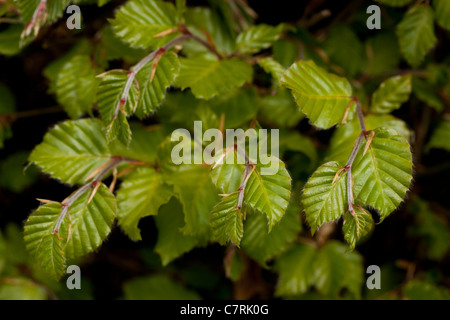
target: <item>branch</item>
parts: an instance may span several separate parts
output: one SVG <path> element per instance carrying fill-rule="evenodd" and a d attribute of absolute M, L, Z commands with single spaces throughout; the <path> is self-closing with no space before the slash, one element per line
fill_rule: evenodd
<path fill-rule="evenodd" d="M 237 209 L 240 211 L 242 207 L 244 198 L 245 188 L 248 181 L 251 175 L 255 169 L 255 165 L 253 164 L 252 164 L 245 151 L 240 148 L 238 144 L 235 144 L 235 150 L 239 153 L 245 158 L 246 166 L 244 170 L 243 176 L 242 179 L 241 184 L 238 190 L 239 194 L 238 195 L 238 200 Z"/>
<path fill-rule="evenodd" d="M 370 144 L 371 139 L 367 140 L 368 131 L 367 132 L 363 114 L 360 102 L 357 98 L 351 98 L 356 102 L 357 108 L 356 110 L 358 117 L 361 131 L 355 143 L 350 156 L 344 168 L 347 173 L 347 185 L 348 205 L 348 209 L 352 215 L 355 215 L 353 207 L 354 203 L 353 187 L 352 166 L 354 161 L 357 155 L 363 140 L 363 136 Z"/>
<path fill-rule="evenodd" d="M 94 178 L 91 182 L 86 184 L 79 188 L 68 197 L 61 202 L 62 209 L 54 228 L 53 233 L 58 233 L 66 215 L 69 213 L 69 207 L 81 196 L 90 189 L 92 189 L 88 202 L 90 202 L 94 196 L 101 182 L 110 171 L 115 169 L 122 163 L 127 162 L 131 164 L 135 163 L 140 165 L 142 162 L 138 160 L 117 156 L 112 156 L 109 160 L 104 163 L 93 172 L 86 180 L 90 180 L 92 175 Z"/>

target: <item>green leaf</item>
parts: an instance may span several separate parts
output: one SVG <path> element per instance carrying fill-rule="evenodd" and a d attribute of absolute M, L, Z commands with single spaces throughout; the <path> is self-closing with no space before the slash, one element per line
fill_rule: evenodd
<path fill-rule="evenodd" d="M 133 134 L 133 138 L 130 144 L 126 146 L 116 140 L 116 141 L 109 144 L 110 152 L 115 156 L 120 156 L 149 163 L 150 164 L 155 164 L 156 162 L 158 146 L 162 143 L 166 135 L 160 127 L 145 127 L 138 123 L 131 123 L 131 129 Z"/>
<path fill-rule="evenodd" d="M 274 125 L 282 127 L 292 127 L 298 124 L 299 121 L 304 118 L 304 115 L 298 107 L 294 99 L 290 93 L 286 88 L 278 88 L 276 93 L 272 95 L 265 95 L 260 99 L 261 103 L 261 107 L 259 111 L 262 118 L 261 122 L 267 122 Z"/>
<path fill-rule="evenodd" d="M 411 300 L 450 300 L 450 291 L 444 287 L 441 287 L 431 283 L 423 281 L 418 280 L 414 280 L 407 283 L 403 290 L 403 294 L 406 299 Z"/>
<path fill-rule="evenodd" d="M 427 149 L 436 148 L 443 149 L 447 151 L 450 151 L 450 121 L 448 120 L 444 120 L 437 126 L 432 135 L 430 140 L 427 145 Z"/>
<path fill-rule="evenodd" d="M 124 41 L 135 47 L 146 48 L 155 48 L 167 42 L 167 37 L 153 37 L 176 26 L 176 10 L 172 3 L 158 0 L 133 0 L 127 2 L 117 13 L 115 18 L 110 21 L 114 31 L 119 38 Z"/>
<path fill-rule="evenodd" d="M 267 165 L 259 163 L 257 164 L 246 185 L 244 193 L 245 197 L 244 201 L 252 208 L 266 215 L 268 220 L 269 232 L 281 220 L 287 209 L 291 193 L 291 178 L 283 162 L 272 156 L 272 162 Z M 272 165 L 278 165 L 278 169 L 276 173 L 270 174 L 262 174 L 262 172 L 268 169 Z"/>
<path fill-rule="evenodd" d="M 0 186 L 1 186 L 16 193 L 20 193 L 26 188 L 33 184 L 36 180 L 38 176 L 39 172 L 36 167 L 33 166 L 29 168 L 24 167 L 27 161 L 28 153 L 23 151 L 21 152 L 13 153 L 2 161 L 0 163 Z"/>
<path fill-rule="evenodd" d="M 213 168 L 210 173 L 211 179 L 214 184 L 222 193 L 226 194 L 230 194 L 238 190 L 240 186 L 245 167 L 245 166 L 237 163 L 237 157 L 235 152 L 230 152 L 225 155 L 224 159 L 223 164 L 214 164 Z M 221 152 L 218 156 L 219 157 L 223 156 Z M 221 151 L 224 152 L 224 150 Z"/>
<path fill-rule="evenodd" d="M 450 30 L 450 4 L 448 1 L 442 0 L 433 0 L 432 3 L 434 10 L 437 23 L 442 27 L 448 30 Z"/>
<path fill-rule="evenodd" d="M 447 223 L 444 218 L 440 216 L 437 212 L 434 212 L 426 202 L 416 197 L 415 197 L 409 207 L 410 211 L 415 217 L 415 224 L 408 229 L 413 236 L 419 236 L 421 241 L 426 245 L 426 250 L 420 250 L 425 253 L 427 257 L 433 260 L 442 260 L 445 256 L 450 248 L 450 231 Z"/>
<path fill-rule="evenodd" d="M 207 236 L 209 233 L 209 215 L 214 206 L 218 201 L 218 193 L 209 176 L 209 167 L 193 165 L 181 165 L 173 172 L 163 172 L 165 181 L 169 184 L 174 186 L 174 190 L 178 198 L 182 204 L 185 217 L 185 225 L 182 230 L 186 234 L 202 236 Z"/>
<path fill-rule="evenodd" d="M 242 240 L 242 249 L 251 257 L 263 265 L 266 261 L 275 257 L 285 252 L 294 241 L 301 229 L 301 223 L 300 216 L 301 212 L 300 207 L 293 195 L 284 216 L 276 226 L 268 234 L 267 221 L 263 214 L 256 212 L 252 213 L 248 216 L 244 226 L 244 234 Z"/>
<path fill-rule="evenodd" d="M 115 197 L 103 183 L 102 183 L 90 202 L 88 202 L 91 195 L 91 190 L 88 190 L 79 197 L 74 203 L 69 206 L 69 221 L 70 229 L 69 238 L 64 247 L 65 253 L 68 259 L 72 259 L 83 256 L 97 249 L 110 233 L 112 225 L 117 213 L 117 205 Z"/>
<path fill-rule="evenodd" d="M 328 162 L 319 167 L 306 184 L 303 193 L 302 203 L 306 214 L 306 219 L 311 228 L 313 234 L 322 224 L 331 222 L 337 219 L 347 211 L 347 193 L 346 178 L 347 174 L 343 172 L 335 179 L 338 172 L 343 166 L 336 162 Z"/>
<path fill-rule="evenodd" d="M 200 7 L 188 7 L 185 13 L 186 25 L 191 32 L 202 39 L 205 39 L 205 30 L 211 37 L 215 46 L 220 53 L 224 53 L 228 55 L 235 51 L 235 37 L 234 32 L 232 32 L 227 28 L 224 20 L 220 13 L 210 8 Z M 187 52 L 189 56 L 196 53 L 200 53 L 213 56 L 204 46 L 194 41 L 186 41 L 183 46 L 183 51 Z"/>
<path fill-rule="evenodd" d="M 412 85 L 413 91 L 416 97 L 421 101 L 425 103 L 429 106 L 432 107 L 439 112 L 443 111 L 445 106 L 442 100 L 437 93 L 433 85 L 428 82 L 415 78 L 413 78 Z"/>
<path fill-rule="evenodd" d="M 275 268 L 279 273 L 279 279 L 275 294 L 277 296 L 293 296 L 307 292 L 313 283 L 314 279 L 313 268 L 314 260 L 316 253 L 316 248 L 310 245 L 296 244 L 293 248 L 281 256 L 277 259 Z"/>
<path fill-rule="evenodd" d="M 327 39 L 324 44 L 324 48 L 332 61 L 343 68 L 349 76 L 354 76 L 364 70 L 367 64 L 367 59 L 364 46 L 350 27 L 342 25 L 337 25 L 332 28 L 328 38 Z"/>
<path fill-rule="evenodd" d="M 354 119 L 353 121 L 337 129 L 334 134 L 331 140 L 329 153 L 326 159 L 337 161 L 344 165 L 347 161 L 350 155 L 356 140 L 360 133 L 360 125 L 358 119 Z M 376 115 L 372 114 L 365 117 L 366 129 L 368 130 L 372 130 L 379 127 L 391 128 L 407 140 L 409 140 L 411 134 L 406 124 L 403 120 L 398 119 L 391 115 Z"/>
<path fill-rule="evenodd" d="M 129 78 L 129 74 L 123 70 L 115 70 L 107 73 L 102 76 L 101 82 L 98 88 L 97 95 L 98 107 L 100 115 L 105 125 L 108 126 L 107 131 L 107 136 L 109 141 L 113 140 L 117 137 L 120 141 L 126 145 L 131 141 L 131 132 L 126 117 L 130 115 L 137 106 L 139 99 L 139 88 L 134 80 L 131 86 L 124 104 L 121 100 Z"/>
<path fill-rule="evenodd" d="M 397 25 L 397 35 L 399 39 L 400 50 L 405 58 L 411 66 L 418 67 L 422 61 L 427 52 L 436 44 L 437 40 L 434 34 L 434 14 L 432 9 L 428 6 L 422 5 L 418 5 L 410 9 L 406 14 L 401 22 Z"/>
<path fill-rule="evenodd" d="M 22 31 L 22 25 L 11 25 L 0 32 L 0 53 L 4 55 L 11 56 L 16 54 L 20 52 L 20 39 Z"/>
<path fill-rule="evenodd" d="M 396 36 L 394 32 L 388 32 L 386 33 L 378 33 L 373 37 L 369 38 L 366 42 L 366 50 L 368 53 L 368 60 L 367 73 L 371 75 L 381 75 L 389 72 L 397 67 L 400 61 L 401 55 L 399 48 L 398 41 Z"/>
<path fill-rule="evenodd" d="M 357 201 L 361 201 L 364 205 L 369 205 L 378 210 L 381 214 L 381 221 L 394 211 L 403 200 L 410 186 L 412 178 L 412 157 L 409 143 L 392 129 L 382 128 L 374 129 L 375 135 L 365 156 L 361 149 L 365 149 L 365 143 L 363 143 L 359 152 L 355 159 L 352 167 L 352 171 L 354 179 L 354 194 Z"/>
<path fill-rule="evenodd" d="M 343 288 L 347 289 L 353 299 L 359 299 L 361 295 L 361 289 L 364 279 L 362 258 L 357 252 L 348 252 L 348 248 L 341 243 L 334 241 L 330 241 L 319 251 L 315 259 L 313 267 L 309 270 L 314 270 L 314 279 L 317 290 L 324 295 L 334 299 L 339 297 Z"/>
<path fill-rule="evenodd" d="M 278 85 L 280 80 L 282 76 L 285 71 L 285 68 L 275 60 L 274 59 L 270 57 L 266 57 L 266 58 L 259 59 L 257 63 L 263 68 L 265 72 L 271 74 L 275 81 L 274 82 Z"/>
<path fill-rule="evenodd" d="M 363 208 L 359 207 L 354 207 L 354 214 L 347 211 L 344 217 L 343 231 L 345 239 L 348 243 L 351 248 L 354 249 L 357 241 L 369 233 L 373 225 L 373 221 L 371 215 L 366 212 Z"/>
<path fill-rule="evenodd" d="M 141 119 L 153 113 L 160 105 L 165 96 L 167 87 L 170 87 L 179 72 L 180 64 L 176 54 L 172 52 L 168 52 L 163 54 L 159 61 L 152 81 L 150 81 L 152 72 L 153 62 L 148 63 L 137 73 L 136 78 L 139 84 L 140 92 L 141 92 L 140 97 L 136 111 L 136 115 Z"/>
<path fill-rule="evenodd" d="M 196 293 L 188 289 L 183 285 L 173 280 L 166 275 L 158 274 L 146 277 L 133 279 L 124 285 L 124 291 L 125 299 L 130 300 L 201 300 L 200 296 Z"/>
<path fill-rule="evenodd" d="M 33 150 L 28 160 L 41 167 L 44 172 L 48 173 L 54 178 L 62 180 L 64 183 L 75 184 L 82 184 L 89 175 L 102 164 L 108 160 L 110 156 L 103 130 L 103 126 L 99 120 L 91 119 L 84 119 L 80 120 L 63 122 L 52 129 L 44 136 L 44 141 Z"/>
<path fill-rule="evenodd" d="M 225 93 L 235 88 L 241 87 L 246 82 L 251 82 L 253 72 L 251 67 L 248 63 L 237 58 L 233 58 L 224 60 L 215 60 L 207 59 L 198 55 L 197 57 L 184 58 L 180 59 L 181 63 L 181 68 L 180 73 L 174 84 L 184 90 L 189 87 L 196 98 L 208 100 L 217 95 Z"/>
<path fill-rule="evenodd" d="M 239 128 L 241 125 L 249 123 L 256 116 L 259 99 L 258 93 L 254 87 L 246 87 L 242 88 L 237 88 L 232 90 L 227 94 L 217 96 L 209 101 L 211 109 L 220 117 L 222 113 L 225 115 L 225 128 Z"/>
<path fill-rule="evenodd" d="M 382 83 L 378 89 L 374 93 L 372 98 L 371 111 L 378 113 L 389 113 L 401 107 L 404 102 L 408 101 L 412 89 L 411 78 L 411 74 L 406 76 L 397 76 L 390 78 Z"/>
<path fill-rule="evenodd" d="M 376 0 L 376 1 L 381 3 L 384 4 L 396 7 L 404 6 L 411 2 L 411 0 Z"/>
<path fill-rule="evenodd" d="M 197 238 L 193 236 L 183 234 L 180 230 L 184 225 L 183 209 L 180 203 L 173 198 L 170 202 L 160 208 L 158 215 L 155 218 L 156 226 L 158 230 L 158 238 L 154 250 L 160 255 L 163 267 L 165 266 L 175 259 L 181 256 L 185 253 L 193 249 L 199 242 Z"/>
<path fill-rule="evenodd" d="M 72 119 L 76 119 L 85 113 L 89 113 L 95 100 L 97 85 L 96 75 L 92 65 L 90 57 L 87 55 L 78 55 L 63 65 L 57 76 L 56 83 L 56 88 L 57 100 Z"/>
<path fill-rule="evenodd" d="M 152 215 L 157 215 L 159 207 L 169 201 L 173 193 L 171 188 L 166 184 L 162 180 L 161 174 L 152 168 L 143 167 L 136 169 L 124 179 L 117 194 L 117 198 L 119 210 L 118 217 L 118 223 L 129 237 L 133 240 L 137 241 L 142 239 L 138 225 L 141 218 Z"/>
<path fill-rule="evenodd" d="M 214 236 L 221 245 L 225 245 L 229 239 L 237 246 L 239 247 L 241 239 L 243 235 L 243 229 L 242 214 L 238 207 L 238 198 L 239 192 L 235 192 L 223 198 L 220 203 L 215 206 L 210 215 L 210 223 Z"/>
<path fill-rule="evenodd" d="M 282 24 L 275 27 L 269 25 L 263 24 L 258 24 L 250 27 L 244 31 L 237 37 L 236 42 L 236 46 L 237 50 L 244 54 L 251 54 L 256 53 L 264 49 L 271 47 L 274 42 L 278 40 L 283 31 L 284 27 Z"/>
<path fill-rule="evenodd" d="M 54 279 L 59 279 L 63 274 L 65 270 L 65 257 L 62 245 L 63 240 L 67 238 L 67 229 L 60 229 L 60 233 L 53 233 L 56 223 L 62 208 L 59 203 L 52 203 L 40 206 L 28 219 L 24 228 L 24 238 L 27 249 L 32 256 L 36 258 L 43 269 Z M 66 221 L 68 220 L 66 216 Z"/>
<path fill-rule="evenodd" d="M 297 59 L 299 52 L 299 47 L 294 41 L 286 39 L 280 39 L 274 43 L 273 48 L 273 53 L 274 59 L 280 63 L 284 68 L 287 68 L 293 64 Z"/>
<path fill-rule="evenodd" d="M 9 278 L 8 281 L 4 281 L 0 286 L 0 300 L 44 300 L 48 299 L 46 291 L 44 287 L 38 284 L 34 281 L 30 279 L 19 277 Z"/>
<path fill-rule="evenodd" d="M 107 24 L 101 31 L 101 45 L 99 49 L 101 58 L 108 61 L 122 59 L 127 63 L 134 64 L 141 60 L 145 55 L 146 51 L 140 48 L 134 48 L 130 46 L 126 43 L 120 40 L 114 33 L 111 25 Z"/>
<path fill-rule="evenodd" d="M 299 61 L 290 67 L 281 80 L 281 84 L 292 90 L 292 93 L 301 110 L 305 113 L 314 125 L 326 129 L 342 121 L 346 110 L 351 100 L 352 90 L 349 82 L 345 79 L 329 73 L 317 66 L 311 61 Z M 348 114 L 352 116 L 352 109 Z"/>

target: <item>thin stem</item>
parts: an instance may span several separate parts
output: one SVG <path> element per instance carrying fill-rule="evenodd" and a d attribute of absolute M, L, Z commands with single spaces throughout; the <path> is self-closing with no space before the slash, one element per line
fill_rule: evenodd
<path fill-rule="evenodd" d="M 367 138 L 367 131 L 364 119 L 364 115 L 362 111 L 361 104 L 357 98 L 353 98 L 357 106 L 356 110 L 358 117 L 361 131 L 354 145 L 350 156 L 346 164 L 345 169 L 347 173 L 347 182 L 346 180 L 347 187 L 348 209 L 351 214 L 354 214 L 354 210 L 353 208 L 354 202 L 353 187 L 352 166 L 357 155 L 363 140 L 363 138 Z"/>
<path fill-rule="evenodd" d="M 108 172 L 115 169 L 120 164 L 124 162 L 134 163 L 140 163 L 140 161 L 133 159 L 114 156 L 110 158 L 109 162 L 94 178 L 91 182 L 84 185 L 78 189 L 74 192 L 62 202 L 62 209 L 54 228 L 53 233 L 58 233 L 60 229 L 62 223 L 65 217 L 69 211 L 69 207 L 81 196 L 90 189 L 94 189 L 100 181 L 102 181 Z"/>

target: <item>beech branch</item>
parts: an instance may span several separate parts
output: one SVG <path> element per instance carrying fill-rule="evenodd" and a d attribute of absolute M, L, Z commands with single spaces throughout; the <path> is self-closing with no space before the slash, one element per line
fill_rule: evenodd
<path fill-rule="evenodd" d="M 361 131 L 354 145 L 350 156 L 344 168 L 347 173 L 347 179 L 346 183 L 347 187 L 348 207 L 349 212 L 354 215 L 355 213 L 353 208 L 354 204 L 353 185 L 352 166 L 355 159 L 357 155 L 361 145 L 364 137 L 366 139 L 368 144 L 372 141 L 371 140 L 367 140 L 368 132 L 367 132 L 363 114 L 360 102 L 357 98 L 352 98 L 356 104 L 356 111 L 359 121 Z M 364 152 L 367 150 L 367 146 L 366 149 Z"/>
<path fill-rule="evenodd" d="M 75 191 L 68 197 L 61 202 L 62 208 L 61 212 L 58 218 L 53 231 L 54 234 L 59 232 L 62 223 L 64 219 L 69 212 L 69 207 L 82 195 L 89 190 L 91 190 L 91 193 L 89 197 L 88 203 L 92 200 L 100 186 L 101 182 L 110 171 L 115 169 L 122 163 L 138 164 L 142 164 L 142 162 L 138 160 L 117 156 L 112 156 L 111 158 L 95 170 L 93 172 L 86 180 L 89 180 L 93 178 L 93 180 L 79 188 Z"/>

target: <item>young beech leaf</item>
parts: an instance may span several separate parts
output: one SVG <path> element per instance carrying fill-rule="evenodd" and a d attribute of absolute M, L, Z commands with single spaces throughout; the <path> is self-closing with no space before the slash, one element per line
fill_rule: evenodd
<path fill-rule="evenodd" d="M 347 175 L 343 170 L 339 175 L 338 172 L 343 166 L 336 162 L 328 162 L 318 168 L 314 174 L 309 179 L 304 188 L 302 201 L 306 216 L 306 219 L 310 226 L 312 234 L 324 223 L 335 221 L 348 210 L 346 178 Z"/>
<path fill-rule="evenodd" d="M 282 161 L 272 156 L 272 161 L 277 162 L 278 170 L 275 174 L 261 174 L 263 168 L 267 169 L 272 164 L 264 165 L 259 162 L 248 180 L 245 189 L 244 196 L 244 200 L 247 205 L 256 210 L 265 214 L 268 221 L 269 232 L 281 220 L 287 209 L 291 193 L 291 178 Z"/>
<path fill-rule="evenodd" d="M 181 58 L 181 66 L 180 73 L 174 84 L 184 90 L 189 87 L 196 98 L 208 100 L 219 94 L 225 93 L 235 88 L 241 87 L 244 83 L 252 81 L 253 71 L 252 67 L 246 62 L 238 58 L 234 58 L 221 60 L 211 59 L 200 56 L 195 57 Z"/>
<path fill-rule="evenodd" d="M 354 249 L 357 241 L 369 233 L 373 225 L 373 221 L 371 215 L 362 208 L 355 205 L 354 210 L 354 214 L 347 211 L 344 217 L 343 231 L 345 240 L 346 240 L 352 249 Z"/>
<path fill-rule="evenodd" d="M 356 157 L 352 167 L 352 171 L 354 180 L 354 195 L 357 202 L 359 201 L 365 205 L 369 205 L 378 210 L 381 214 L 381 221 L 397 208 L 404 198 L 412 180 L 412 156 L 409 143 L 392 129 L 382 128 L 374 129 L 375 135 L 365 155 L 362 151 L 366 147 L 364 142 Z"/>
<path fill-rule="evenodd" d="M 110 71 L 103 75 L 97 92 L 98 107 L 101 118 L 107 128 L 107 135 L 109 142 L 117 138 L 127 146 L 131 138 L 131 132 L 126 117 L 132 114 L 136 108 L 140 97 L 140 91 L 136 81 L 132 82 L 126 99 L 122 98 L 127 86 L 127 82 L 129 78 L 129 74 L 123 70 L 113 70 L 115 71 Z"/>
<path fill-rule="evenodd" d="M 236 46 L 239 51 L 244 54 L 249 54 L 256 53 L 262 50 L 270 47 L 280 36 L 283 31 L 284 26 L 281 24 L 275 27 L 269 25 L 262 24 L 256 25 L 250 27 L 237 36 L 236 42 Z"/>
<path fill-rule="evenodd" d="M 58 102 L 62 105 L 64 109 L 72 119 L 76 119 L 85 113 L 89 113 L 95 100 L 98 81 L 96 78 L 96 74 L 93 68 L 91 60 L 88 55 L 77 55 L 64 64 L 58 74 L 56 81 L 56 93 Z"/>
<path fill-rule="evenodd" d="M 62 208 L 61 204 L 56 203 L 45 204 L 39 207 L 28 219 L 24 227 L 24 239 L 27 249 L 33 257 L 35 257 L 41 266 L 52 278 L 59 279 L 64 273 L 66 260 L 63 248 L 63 244 L 67 240 L 68 230 L 65 224 L 69 221 L 68 217 L 65 218 L 63 226 L 57 234 L 53 232 Z"/>
<path fill-rule="evenodd" d="M 115 197 L 106 186 L 102 183 L 97 190 L 93 198 L 89 201 L 92 189 L 88 190 L 79 197 L 74 203 L 69 206 L 68 217 L 68 223 L 70 230 L 68 240 L 64 247 L 65 253 L 68 259 L 72 259 L 83 256 L 97 249 L 110 233 L 113 222 L 117 214 L 117 205 Z"/>
<path fill-rule="evenodd" d="M 142 167 L 136 169 L 124 179 L 117 194 L 117 198 L 119 210 L 118 217 L 118 223 L 129 237 L 133 240 L 137 241 L 142 239 L 138 225 L 140 219 L 150 215 L 157 215 L 160 206 L 168 202 L 173 194 L 172 188 L 163 182 L 161 173 L 152 168 L 146 167 Z"/>
<path fill-rule="evenodd" d="M 405 58 L 411 66 L 418 67 L 426 54 L 435 44 L 437 40 L 434 33 L 434 13 L 430 6 L 424 5 L 418 5 L 411 8 L 405 15 L 402 21 L 397 25 L 397 35 L 399 39 L 400 50 Z"/>
<path fill-rule="evenodd" d="M 114 31 L 119 38 L 124 41 L 135 47 L 146 48 L 156 48 L 169 41 L 174 34 L 164 37 L 154 37 L 159 34 L 176 27 L 176 10 L 172 3 L 160 0 L 133 0 L 127 2 L 117 13 L 115 18 L 110 21 Z"/>
<path fill-rule="evenodd" d="M 160 255 L 162 263 L 165 266 L 175 259 L 194 248 L 199 243 L 199 239 L 194 236 L 186 235 L 180 230 L 184 225 L 183 209 L 179 201 L 174 198 L 172 198 L 169 202 L 161 207 L 158 214 L 155 218 L 156 226 L 158 230 L 158 238 L 155 247 L 155 251 Z"/>
<path fill-rule="evenodd" d="M 445 150 L 450 151 L 450 122 L 449 120 L 445 120 L 440 123 L 434 131 L 428 144 L 427 145 L 427 149 L 436 148 L 444 149 Z"/>
<path fill-rule="evenodd" d="M 241 239 L 243 235 L 243 215 L 238 208 L 238 198 L 239 192 L 236 192 L 224 197 L 220 203 L 215 206 L 210 215 L 210 225 L 213 231 L 214 236 L 221 245 L 225 245 L 229 239 L 237 246 L 239 247 Z"/>
<path fill-rule="evenodd" d="M 377 113 L 389 113 L 401 107 L 402 104 L 407 101 L 412 90 L 411 75 L 405 76 L 397 76 L 390 78 L 382 83 L 379 88 L 375 92 L 372 98 L 371 111 Z"/>
<path fill-rule="evenodd" d="M 268 232 L 267 221 L 266 217 L 262 214 L 256 211 L 248 214 L 247 219 L 244 225 L 244 234 L 242 240 L 242 249 L 254 259 L 263 265 L 270 259 L 281 254 L 289 248 L 301 230 L 301 224 L 300 215 L 301 211 L 298 203 L 299 199 L 293 194 L 285 214 L 278 224 L 274 227 L 270 233 Z"/>
<path fill-rule="evenodd" d="M 88 176 L 111 156 L 104 134 L 104 128 L 100 120 L 92 119 L 83 119 L 74 121 L 67 121 L 60 124 L 51 129 L 44 137 L 44 141 L 33 150 L 29 158 L 29 162 L 34 162 L 37 166 L 41 167 L 43 171 L 50 174 L 53 178 L 60 179 L 62 182 L 72 184 L 83 184 Z"/>
<path fill-rule="evenodd" d="M 153 60 L 148 63 L 137 73 L 136 78 L 139 84 L 141 94 L 136 111 L 136 115 L 140 118 L 148 116 L 158 108 L 162 102 L 165 96 L 166 90 L 172 83 L 178 74 L 180 66 L 179 60 L 175 53 L 171 52 L 165 52 L 162 56 L 157 65 L 153 80 L 151 76 L 153 68 Z"/>
<path fill-rule="evenodd" d="M 299 107 L 308 117 L 315 126 L 326 129 L 336 124 L 341 123 L 347 110 L 351 103 L 352 89 L 349 82 L 344 78 L 329 73 L 319 67 L 312 61 L 299 61 L 290 67 L 281 79 L 281 84 L 290 89 Z M 354 111 L 354 104 L 348 114 L 350 120 Z"/>
<path fill-rule="evenodd" d="M 355 141 L 360 133 L 360 127 L 359 120 L 355 118 L 355 119 L 336 130 L 333 135 L 330 144 L 330 149 L 327 156 L 327 159 L 342 163 L 346 163 L 351 153 Z M 398 119 L 391 115 L 385 114 L 380 115 L 372 114 L 365 117 L 365 122 L 367 130 L 372 130 L 379 127 L 386 127 L 394 130 L 408 141 L 410 139 L 411 133 L 406 124 L 403 120 Z"/>

